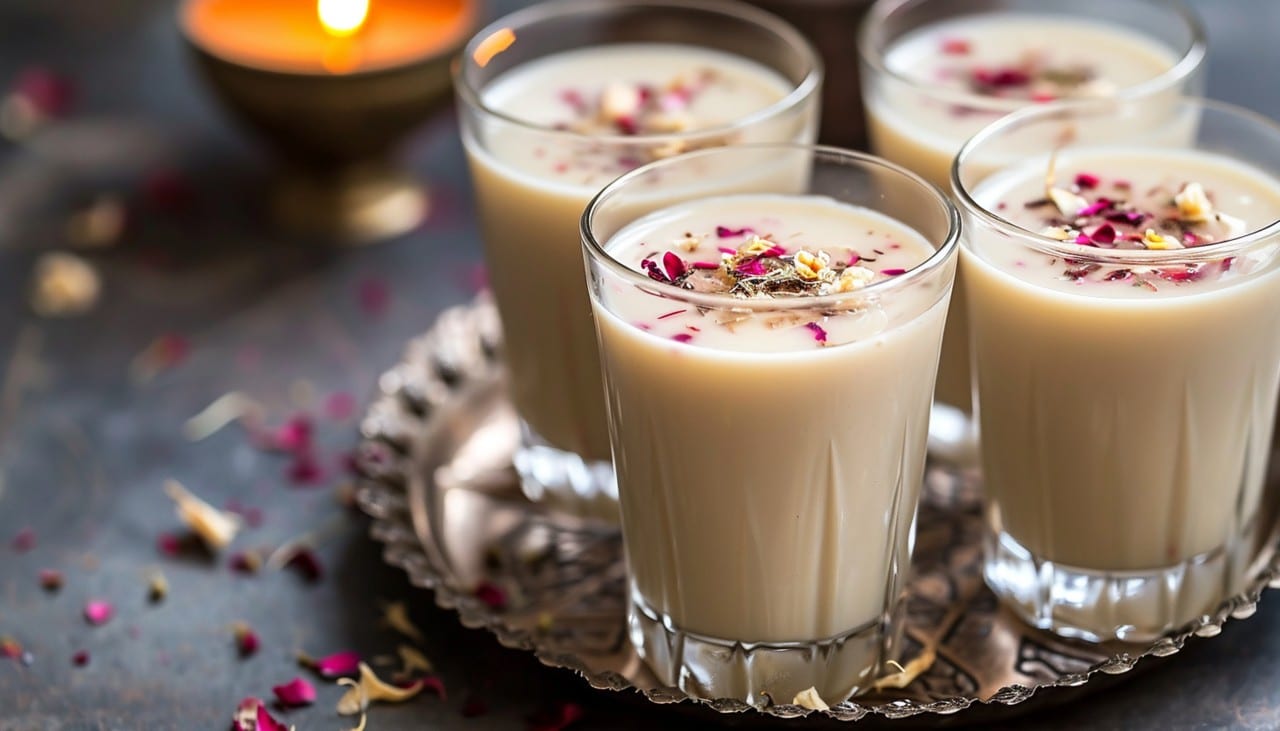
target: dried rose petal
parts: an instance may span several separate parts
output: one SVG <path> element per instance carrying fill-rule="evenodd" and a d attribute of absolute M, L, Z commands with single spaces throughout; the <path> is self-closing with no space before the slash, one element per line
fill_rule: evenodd
<path fill-rule="evenodd" d="M 167 169 L 158 169 L 149 173 L 143 183 L 143 194 L 148 205 L 159 211 L 172 214 L 186 213 L 193 207 L 196 197 L 195 190 L 186 174 L 179 170 Z"/>
<path fill-rule="evenodd" d="M 304 414 L 297 414 L 278 427 L 261 438 L 261 445 L 266 449 L 284 452 L 297 452 L 309 450 L 313 444 L 313 425 L 310 417 Z"/>
<path fill-rule="evenodd" d="M 317 659 L 308 658 L 304 664 L 316 671 L 320 676 L 329 679 L 340 677 L 357 675 L 361 661 L 359 654 L 353 651 L 342 651 Z"/>
<path fill-rule="evenodd" d="M 857 265 L 862 259 L 861 255 L 857 252 L 852 252 L 849 260 L 847 266 L 851 267 Z"/>
<path fill-rule="evenodd" d="M 1117 237 L 1117 233 L 1114 227 L 1109 224 L 1103 224 L 1085 232 L 1091 242 L 1097 245 L 1106 246 L 1113 245 Z"/>
<path fill-rule="evenodd" d="M 181 554 L 183 549 L 183 543 L 181 538 L 171 533 L 166 532 L 159 535 L 157 539 L 157 548 L 159 552 L 167 556 L 177 556 Z"/>
<path fill-rule="evenodd" d="M 656 319 L 661 320 L 665 320 L 683 313 L 688 310 L 682 309 L 671 311 L 657 317 Z"/>
<path fill-rule="evenodd" d="M 37 541 L 35 530 L 29 527 L 25 527 L 16 533 L 11 542 L 12 550 L 17 553 L 25 553 L 35 548 Z"/>
<path fill-rule="evenodd" d="M 814 340 L 820 343 L 824 343 L 827 342 L 828 332 L 816 322 L 810 322 L 804 326 L 813 333 Z"/>
<path fill-rule="evenodd" d="M 50 569 L 41 569 L 38 575 L 40 586 L 45 590 L 51 592 L 55 592 L 61 589 L 64 583 L 64 578 L 62 573 L 56 570 Z"/>
<path fill-rule="evenodd" d="M 1115 203 L 1107 198 L 1103 197 L 1098 199 L 1093 203 L 1086 206 L 1078 211 L 1076 215 L 1082 217 L 1089 217 L 1097 215 L 1113 207 Z"/>
<path fill-rule="evenodd" d="M 262 557 L 257 551 L 249 550 L 235 553 L 228 561 L 229 568 L 238 573 L 249 574 L 253 574 L 258 572 L 262 565 Z"/>
<path fill-rule="evenodd" d="M 674 282 L 684 275 L 687 269 L 684 261 L 677 255 L 673 252 L 668 251 L 663 254 L 662 265 L 667 277 L 670 281 Z"/>
<path fill-rule="evenodd" d="M 1013 68 L 1005 68 L 996 70 L 976 69 L 973 73 L 973 79 L 976 84 L 985 87 L 1000 88 L 1020 86 L 1025 86 L 1031 82 L 1031 77 L 1027 72 Z"/>
<path fill-rule="evenodd" d="M 15 96 L 20 98 L 43 118 L 55 118 L 64 116 L 70 111 L 74 96 L 74 87 L 70 80 L 64 76 L 44 67 L 30 67 L 20 72 L 10 92 Z"/>
<path fill-rule="evenodd" d="M 881 269 L 880 273 L 888 276 L 898 276 L 906 273 L 907 270 L 902 268 L 889 268 L 885 269 Z"/>
<path fill-rule="evenodd" d="M 508 602 L 506 592 L 500 587 L 492 583 L 486 581 L 482 581 L 474 588 L 474 596 L 491 609 L 498 611 L 503 611 L 506 607 Z"/>
<path fill-rule="evenodd" d="M 528 727 L 530 731 L 562 731 L 579 720 L 584 716 L 584 709 L 579 705 L 572 702 L 564 702 L 557 705 L 555 709 L 539 718 L 533 719 Z"/>
<path fill-rule="evenodd" d="M 181 521 L 197 535 L 209 549 L 216 551 L 223 549 L 233 540 L 240 527 L 240 520 L 234 514 L 219 510 L 190 492 L 175 480 L 170 479 L 165 481 L 165 491 L 174 501 L 177 514 Z"/>
<path fill-rule="evenodd" d="M 90 655 L 88 651 L 85 650 L 81 650 L 74 653 L 72 657 L 72 664 L 77 667 L 82 667 L 87 666 L 90 660 Z"/>
<path fill-rule="evenodd" d="M 102 600 L 90 600 L 86 605 L 84 609 L 84 617 L 89 624 L 96 626 L 102 625 L 110 621 L 114 615 L 115 611 L 114 606 L 109 602 Z"/>
<path fill-rule="evenodd" d="M 273 686 L 272 691 L 282 705 L 293 707 L 313 704 L 316 699 L 316 690 L 310 682 L 301 677 L 296 677 L 291 681 L 282 685 Z"/>
<path fill-rule="evenodd" d="M 682 343 L 687 343 L 691 341 L 693 337 L 691 334 L 685 333 L 679 333 L 672 336 L 671 339 L 677 342 Z"/>
<path fill-rule="evenodd" d="M 19 659 L 23 653 L 22 645 L 12 637 L 6 635 L 0 637 L 0 656 L 12 659 Z"/>
<path fill-rule="evenodd" d="M 741 274 L 748 276 L 762 276 L 768 272 L 759 258 L 754 258 L 740 264 L 736 267 L 736 271 Z"/>
<path fill-rule="evenodd" d="M 716 226 L 716 234 L 718 238 L 732 238 L 741 237 L 750 234 L 756 233 L 751 227 L 744 227 L 737 229 L 733 229 L 723 226 Z M 731 250 L 730 253 L 736 253 Z"/>
<path fill-rule="evenodd" d="M 315 485 L 323 482 L 326 475 L 322 464 L 312 452 L 299 452 L 293 456 L 286 470 L 286 478 L 295 485 Z"/>
<path fill-rule="evenodd" d="M 722 265 L 718 262 L 699 261 L 692 264 L 692 268 L 702 270 L 712 270 L 719 269 Z"/>
<path fill-rule="evenodd" d="M 265 705 L 259 702 L 255 715 L 256 728 L 252 731 L 292 731 L 282 722 L 278 721 L 271 716 Z"/>
<path fill-rule="evenodd" d="M 390 287 L 386 280 L 378 277 L 367 277 L 358 284 L 357 297 L 360 308 L 367 316 L 381 316 L 388 310 L 391 298 L 391 292 Z"/>
<path fill-rule="evenodd" d="M 240 657 L 245 658 L 249 657 L 255 654 L 260 647 L 260 640 L 257 634 L 246 624 L 240 623 L 235 626 L 234 632 L 236 647 Z"/>
<path fill-rule="evenodd" d="M 641 263 L 648 276 L 653 280 L 664 283 L 670 283 L 670 281 L 656 263 L 651 260 L 647 259 Z"/>
<path fill-rule="evenodd" d="M 429 691 L 435 694 L 443 701 L 447 701 L 447 694 L 445 686 L 442 680 L 437 676 L 428 676 L 415 681 L 421 686 L 424 691 Z"/>
<path fill-rule="evenodd" d="M 959 38 L 947 38 L 942 41 L 940 48 L 943 54 L 950 55 L 968 55 L 971 51 L 971 45 L 968 40 Z"/>
<path fill-rule="evenodd" d="M 1082 172 L 1075 177 L 1075 184 L 1082 189 L 1092 189 L 1098 186 L 1101 181 L 1099 176 Z"/>
<path fill-rule="evenodd" d="M 1127 224 L 1133 226 L 1138 226 L 1145 220 L 1146 215 L 1140 212 L 1132 211 L 1124 211 L 1120 212 L 1109 213 L 1105 218 L 1109 222 Z"/>
<path fill-rule="evenodd" d="M 319 581 L 323 575 L 323 567 L 318 557 L 311 548 L 301 546 L 294 550 L 288 559 L 284 562 L 284 566 L 292 568 L 301 576 L 309 582 Z"/>

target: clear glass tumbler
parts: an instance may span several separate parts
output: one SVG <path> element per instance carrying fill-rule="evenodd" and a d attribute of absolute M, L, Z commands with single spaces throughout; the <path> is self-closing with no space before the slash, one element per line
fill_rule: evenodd
<path fill-rule="evenodd" d="M 629 621 L 632 642 L 662 680 L 698 697 L 787 702 L 810 686 L 832 704 L 867 688 L 895 652 L 900 638 L 899 607 L 910 559 L 938 350 L 953 280 L 959 215 L 942 191 L 897 166 L 866 155 L 826 147 L 753 145 L 702 151 L 647 166 L 612 183 L 589 205 L 582 224 L 589 283 L 604 371 L 631 594 Z M 801 285 L 755 253 L 812 264 L 815 284 L 827 268 L 865 276 L 862 286 Z M 740 272 L 739 290 L 711 292 L 728 272 Z M 750 293 L 755 285 L 783 287 L 784 294 Z M 633 245 L 650 248 L 642 263 Z M 916 258 L 893 263 L 908 248 Z"/>
<path fill-rule="evenodd" d="M 536 5 L 500 19 L 481 31 L 467 46 L 455 74 L 464 144 L 470 164 L 492 288 L 502 319 L 512 395 L 523 425 L 523 442 L 515 463 L 529 498 L 550 501 L 572 511 L 616 520 L 616 488 L 611 467 L 602 382 L 588 299 L 581 279 L 577 224 L 587 201 L 612 179 L 644 163 L 693 149 L 749 142 L 811 142 L 815 138 L 822 70 L 815 52 L 799 33 L 777 18 L 744 4 L 705 0 L 561 0 Z M 598 96 L 600 109 L 683 100 L 712 52 L 734 61 L 739 83 L 752 73 L 777 86 L 777 100 L 739 116 L 713 120 L 681 119 L 678 109 L 646 129 L 624 114 L 609 124 L 568 125 L 551 122 L 541 102 L 592 106 Z M 688 79 L 664 79 L 649 87 L 634 84 L 656 73 L 652 68 L 589 57 L 601 49 L 634 49 L 661 43 L 668 51 L 644 57 L 665 64 L 689 54 Z M 514 105 L 499 98 L 522 93 L 508 81 L 515 75 L 568 53 L 578 54 L 578 62 L 561 67 L 564 78 L 548 90 L 550 98 Z M 580 89 L 609 62 L 619 74 L 601 89 Z M 732 102 L 732 89 L 721 96 Z"/>
<path fill-rule="evenodd" d="M 1161 109 L 1123 102 L 1053 105 L 1016 113 L 987 128 L 963 147 L 953 168 L 953 186 L 966 220 L 962 265 L 968 286 L 977 416 L 980 425 L 989 525 L 985 578 L 995 593 L 1026 621 L 1061 634 L 1095 640 L 1148 640 L 1201 618 L 1239 588 L 1276 522 L 1264 490 L 1280 366 L 1280 125 L 1244 109 L 1186 98 Z"/>
<path fill-rule="evenodd" d="M 1195 95 L 1203 91 L 1206 42 L 1203 28 L 1193 13 L 1178 0 L 880 0 L 871 8 L 860 33 L 861 75 L 871 150 L 945 188 L 949 187 L 950 164 L 962 144 L 988 124 L 1013 111 L 1055 99 L 1102 97 L 1145 99 L 1152 104 L 1170 104 L 1183 95 Z M 930 441 L 930 453 L 951 463 L 970 464 L 977 460 L 977 431 L 972 420 L 964 272 L 960 272 L 944 341 Z"/>

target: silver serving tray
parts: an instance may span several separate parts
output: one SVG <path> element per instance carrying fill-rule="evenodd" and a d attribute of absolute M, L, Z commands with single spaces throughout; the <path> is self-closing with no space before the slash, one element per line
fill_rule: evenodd
<path fill-rule="evenodd" d="M 432 590 L 439 606 L 457 610 L 463 625 L 490 630 L 504 646 L 533 652 L 546 665 L 574 670 L 596 688 L 614 691 L 637 689 L 654 704 L 699 703 L 723 713 L 755 713 L 782 718 L 807 717 L 809 723 L 917 719 L 937 724 L 939 714 L 959 714 L 955 722 L 972 723 L 1025 708 L 1066 701 L 1154 658 L 1176 654 L 1190 636 L 1214 637 L 1228 619 L 1252 616 L 1263 589 L 1280 586 L 1280 563 L 1273 539 L 1257 562 L 1247 591 L 1224 601 L 1216 612 L 1151 644 L 1092 644 L 1064 640 L 1026 626 L 1000 607 L 980 578 L 980 502 L 975 478 L 930 467 L 921 509 L 907 612 L 908 658 L 926 644 L 937 647 L 937 662 L 905 690 L 865 695 L 820 712 L 782 703 L 757 709 L 736 699 L 692 700 L 677 688 L 662 686 L 638 657 L 626 638 L 624 572 L 617 529 L 553 512 L 522 497 L 509 463 L 518 438 L 515 415 L 506 396 L 497 314 L 484 297 L 472 304 L 446 310 L 428 333 L 410 342 L 402 361 L 380 378 L 377 396 L 364 420 L 357 462 L 363 474 L 358 503 L 373 519 L 372 535 L 385 544 L 384 559 L 406 571 L 412 583 Z M 507 600 L 502 608 L 475 596 L 480 586 L 498 587 Z"/>

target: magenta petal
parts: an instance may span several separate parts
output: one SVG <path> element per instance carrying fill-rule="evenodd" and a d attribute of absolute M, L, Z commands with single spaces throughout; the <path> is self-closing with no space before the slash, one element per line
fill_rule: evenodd
<path fill-rule="evenodd" d="M 902 268 L 890 268 L 886 269 L 882 269 L 881 273 L 887 276 L 898 276 L 906 273 L 907 270 Z"/>
<path fill-rule="evenodd" d="M 669 280 L 656 263 L 649 259 L 642 261 L 642 265 L 648 276 L 653 280 L 664 283 L 669 283 Z"/>
<path fill-rule="evenodd" d="M 686 343 L 690 342 L 693 338 L 692 334 L 686 333 L 679 333 L 672 336 L 671 339 L 677 342 L 682 343 Z"/>
<path fill-rule="evenodd" d="M 744 227 L 737 229 L 733 229 L 723 226 L 717 226 L 716 231 L 717 238 L 731 238 L 744 236 L 755 231 L 749 227 Z"/>
<path fill-rule="evenodd" d="M 737 254 L 736 249 L 728 247 L 717 247 L 717 249 L 720 253 L 727 254 L 732 256 Z"/>
<path fill-rule="evenodd" d="M 316 690 L 310 682 L 301 677 L 295 677 L 291 682 L 282 685 L 274 686 L 272 689 L 277 698 L 284 706 L 297 706 L 308 705 L 316 701 Z"/>
<path fill-rule="evenodd" d="M 91 600 L 86 605 L 84 611 L 85 619 L 92 625 L 97 626 L 102 625 L 110 621 L 114 615 L 114 607 L 110 602 L 99 600 Z"/>
<path fill-rule="evenodd" d="M 679 256 L 669 251 L 664 253 L 663 258 L 663 267 L 667 276 L 670 281 L 674 282 L 686 273 L 686 266 L 683 260 Z"/>
<path fill-rule="evenodd" d="M 806 323 L 805 327 L 813 333 L 814 340 L 821 343 L 827 342 L 828 332 L 815 322 Z"/>
<path fill-rule="evenodd" d="M 251 630 L 246 630 L 238 634 L 236 639 L 237 645 L 237 649 L 241 657 L 249 657 L 256 653 L 260 646 L 260 641 L 256 633 Z"/>
<path fill-rule="evenodd" d="M 1111 245 L 1115 243 L 1117 237 L 1117 233 L 1114 227 L 1109 224 L 1102 224 L 1087 232 L 1087 234 L 1093 243 L 1100 245 Z"/>
<path fill-rule="evenodd" d="M 89 664 L 90 656 L 89 651 L 81 650 L 73 654 L 72 659 L 73 665 L 77 667 L 83 667 Z"/>
<path fill-rule="evenodd" d="M 507 605 L 507 598 L 506 593 L 501 587 L 486 581 L 478 584 L 473 592 L 478 599 L 491 609 L 498 611 L 505 609 Z"/>
<path fill-rule="evenodd" d="M 289 731 L 285 724 L 274 719 L 267 710 L 265 704 L 259 703 L 256 714 L 256 731 Z"/>
<path fill-rule="evenodd" d="M 345 420 L 351 417 L 355 410 L 356 406 L 356 400 L 354 396 L 347 392 L 336 392 L 329 395 L 325 402 L 325 411 L 327 416 L 331 419 L 339 421 Z"/>
<path fill-rule="evenodd" d="M 859 253 L 853 252 L 848 263 L 848 266 L 855 266 L 861 261 L 861 257 Z"/>
<path fill-rule="evenodd" d="M 287 452 L 296 452 L 309 449 L 312 444 L 313 426 L 310 418 L 305 415 L 295 415 L 267 436 L 267 448 Z"/>
<path fill-rule="evenodd" d="M 315 455 L 308 451 L 296 453 L 290 463 L 286 472 L 286 477 L 293 483 L 303 485 L 313 485 L 322 481 L 325 475 L 323 468 Z"/>
<path fill-rule="evenodd" d="M 313 582 L 318 581 L 323 576 L 323 568 L 317 555 L 310 548 L 298 548 L 286 562 L 285 565 L 294 569 L 307 580 Z"/>
<path fill-rule="evenodd" d="M 1081 217 L 1088 217 L 1096 215 L 1111 208 L 1114 204 L 1110 199 L 1103 197 L 1091 204 L 1080 210 L 1077 215 Z"/>
<path fill-rule="evenodd" d="M 700 261 L 692 263 L 691 267 L 695 269 L 706 270 L 713 270 L 718 269 L 722 266 L 719 262 Z"/>
<path fill-rule="evenodd" d="M 70 111 L 74 95 L 73 84 L 64 76 L 44 67 L 31 67 L 22 71 L 18 76 L 12 88 L 12 93 L 22 98 L 34 108 L 42 117 L 62 117 Z"/>
<path fill-rule="evenodd" d="M 415 681 L 422 686 L 424 690 L 433 692 L 442 700 L 447 700 L 447 695 L 445 686 L 443 682 L 439 677 L 433 676 L 428 676 Z"/>
<path fill-rule="evenodd" d="M 177 556 L 181 554 L 183 549 L 183 544 L 181 538 L 171 533 L 162 533 L 157 539 L 157 548 L 159 552 L 167 556 Z"/>
<path fill-rule="evenodd" d="M 352 651 L 343 651 L 315 660 L 314 665 L 316 672 L 323 677 L 329 679 L 346 676 L 356 675 L 359 671 L 360 655 Z"/>
<path fill-rule="evenodd" d="M 1082 189 L 1091 189 L 1097 187 L 1101 182 L 1098 176 L 1091 174 L 1081 172 L 1075 178 L 1075 184 Z"/>
<path fill-rule="evenodd" d="M 748 276 L 760 276 L 765 274 L 766 270 L 762 262 L 758 259 L 752 259 L 738 265 L 735 271 Z"/>

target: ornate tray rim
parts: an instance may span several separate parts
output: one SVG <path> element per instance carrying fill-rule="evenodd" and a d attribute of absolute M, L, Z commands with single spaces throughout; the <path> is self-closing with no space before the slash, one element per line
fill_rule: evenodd
<path fill-rule="evenodd" d="M 1099 675 L 1125 675 L 1146 658 L 1174 656 L 1189 638 L 1216 636 L 1228 620 L 1252 617 L 1265 588 L 1280 588 L 1280 550 L 1256 567 L 1257 575 L 1243 592 L 1225 601 L 1210 615 L 1147 646 L 1137 644 L 1085 669 L 1036 686 L 1009 685 L 988 697 L 954 697 L 927 703 L 910 700 L 897 700 L 875 705 L 846 701 L 822 712 L 788 704 L 775 704 L 759 708 L 736 699 L 697 699 L 671 687 L 638 688 L 618 672 L 594 670 L 579 656 L 546 650 L 533 633 L 505 625 L 500 615 L 478 599 L 451 587 L 416 534 L 403 473 L 394 464 L 411 460 L 412 432 L 430 426 L 432 413 L 479 380 L 463 367 L 468 360 L 482 364 L 479 376 L 492 379 L 500 372 L 497 321 L 485 294 L 474 302 L 446 309 L 426 333 L 410 340 L 399 363 L 381 375 L 375 396 L 360 427 L 360 440 L 355 461 L 359 473 L 357 503 L 372 520 L 370 536 L 383 544 L 383 560 L 405 571 L 413 585 L 431 590 L 438 607 L 457 612 L 463 626 L 488 630 L 505 647 L 532 653 L 546 666 L 574 671 L 596 689 L 616 691 L 637 690 L 655 704 L 694 703 L 727 714 L 759 711 L 762 715 L 784 719 L 817 716 L 839 721 L 854 721 L 876 716 L 891 720 L 928 714 L 947 716 L 976 706 L 1017 706 L 1043 690 L 1080 687 Z M 474 332 L 474 338 L 458 340 L 456 335 Z"/>

